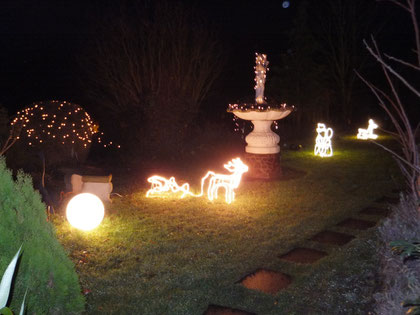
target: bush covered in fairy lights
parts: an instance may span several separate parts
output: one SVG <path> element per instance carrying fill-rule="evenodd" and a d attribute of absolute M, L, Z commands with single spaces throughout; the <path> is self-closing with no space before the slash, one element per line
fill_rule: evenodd
<path fill-rule="evenodd" d="M 70 102 L 54 100 L 52 101 L 36 102 L 18 112 L 11 123 L 11 128 L 19 131 L 17 138 L 18 142 L 24 144 L 37 150 L 50 154 L 50 160 L 58 159 L 63 161 L 67 158 L 72 159 L 83 160 L 87 155 L 88 150 L 94 141 L 99 143 L 105 147 L 113 146 L 113 142 L 104 142 L 101 137 L 103 133 L 99 132 L 99 125 L 93 121 L 90 115 L 80 106 Z"/>
<path fill-rule="evenodd" d="M 27 142 L 28 146 L 41 146 L 52 142 L 56 144 L 59 143 L 64 144 L 80 145 L 87 148 L 92 141 L 92 137 L 99 132 L 99 126 L 95 124 L 88 113 L 82 108 L 76 104 L 64 101 L 62 102 L 55 100 L 54 101 L 40 102 L 34 103 L 30 106 L 18 112 L 16 116 L 11 123 L 12 127 L 22 127 L 21 139 Z M 106 147 L 112 145 L 111 141 L 103 146 Z M 99 135 L 98 142 L 102 142 Z"/>

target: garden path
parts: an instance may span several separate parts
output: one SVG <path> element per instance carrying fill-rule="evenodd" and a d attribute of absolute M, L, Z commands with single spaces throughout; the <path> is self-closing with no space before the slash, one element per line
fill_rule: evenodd
<path fill-rule="evenodd" d="M 355 238 L 356 238 L 359 232 L 376 226 L 379 221 L 389 215 L 390 211 L 390 206 L 399 203 L 399 198 L 395 196 L 384 196 L 376 200 L 373 205 L 361 210 L 356 217 L 350 217 L 343 220 L 330 228 L 320 232 L 308 239 L 313 246 L 304 246 L 294 248 L 288 252 L 280 255 L 280 259 L 289 263 L 306 265 L 309 269 L 311 264 L 318 263 L 322 263 L 322 258 L 329 254 L 322 250 L 316 248 L 316 244 L 325 244 L 333 246 L 344 246 Z M 255 271 L 245 276 L 236 283 L 246 286 L 247 289 L 260 291 L 264 293 L 274 295 L 280 291 L 286 289 L 293 281 L 293 275 L 289 275 L 280 271 L 270 270 L 258 267 Z M 203 315 L 257 315 L 253 312 L 210 304 Z M 333 250 L 330 254 L 334 254 Z"/>

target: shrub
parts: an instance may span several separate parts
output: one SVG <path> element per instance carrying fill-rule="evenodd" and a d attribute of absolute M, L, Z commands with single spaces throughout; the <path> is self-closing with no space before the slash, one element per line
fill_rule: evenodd
<path fill-rule="evenodd" d="M 50 101 L 36 102 L 26 107 L 17 113 L 11 122 L 11 128 L 20 128 L 21 132 L 16 143 L 16 149 L 20 151 L 25 148 L 35 156 L 25 159 L 25 164 L 30 160 L 35 159 L 39 161 L 38 153 L 42 151 L 45 155 L 47 164 L 52 165 L 58 165 L 73 164 L 77 162 L 83 163 L 86 159 L 94 136 L 98 134 L 98 130 L 99 126 L 95 124 L 88 113 L 81 106 L 70 102 L 54 100 Z"/>
<path fill-rule="evenodd" d="M 378 254 L 381 258 L 381 265 L 380 269 L 381 281 L 381 291 L 374 295 L 376 303 L 376 314 L 404 314 L 408 310 L 402 306 L 402 302 L 404 301 L 417 299 L 420 295 L 420 260 L 415 259 L 405 259 L 392 250 L 395 245 L 395 240 L 410 242 L 414 243 L 420 239 L 420 214 L 415 203 L 412 198 L 406 198 L 402 197 L 399 205 L 394 208 L 391 217 L 385 220 L 379 228 L 379 237 L 382 242 L 378 248 Z"/>
<path fill-rule="evenodd" d="M 0 158 L 0 270 L 5 270 L 19 245 L 23 244 L 22 255 L 17 272 L 19 276 L 15 279 L 11 294 L 12 298 L 11 309 L 18 309 L 20 305 L 13 305 L 22 300 L 26 290 L 28 289 L 27 300 L 28 313 L 45 314 L 73 314 L 81 312 L 84 307 L 84 300 L 74 267 L 63 248 L 57 240 L 53 226 L 47 221 L 45 205 L 41 201 L 40 194 L 33 189 L 31 177 L 19 171 L 14 181 L 11 171 L 6 168 L 4 158 Z"/>

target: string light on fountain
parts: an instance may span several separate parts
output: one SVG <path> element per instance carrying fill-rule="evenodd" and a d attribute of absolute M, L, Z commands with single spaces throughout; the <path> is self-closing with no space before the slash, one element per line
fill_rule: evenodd
<path fill-rule="evenodd" d="M 378 128 L 378 125 L 371 119 L 369 119 L 368 123 L 368 127 L 367 129 L 359 128 L 358 130 L 357 139 L 365 140 L 370 139 L 377 139 L 378 137 L 378 135 L 374 134 L 374 129 Z"/>
<path fill-rule="evenodd" d="M 269 62 L 267 60 L 267 55 L 263 54 L 256 53 L 256 64 L 254 68 L 255 70 L 255 79 L 254 79 L 256 84 L 254 88 L 255 90 L 255 98 L 256 104 L 263 104 L 265 103 L 264 92 L 266 77 L 266 72 L 269 70 L 268 67 Z"/>
<path fill-rule="evenodd" d="M 208 171 L 205 176 L 201 180 L 201 191 L 199 194 L 195 194 L 190 191 L 190 185 L 187 183 L 180 185 L 176 183 L 175 177 L 171 177 L 168 179 L 158 175 L 151 176 L 146 180 L 151 184 L 151 188 L 146 192 L 146 197 L 162 196 L 168 193 L 180 193 L 180 198 L 184 198 L 185 196 L 200 197 L 204 195 L 205 186 L 207 185 L 207 196 L 210 201 L 218 198 L 218 190 L 222 187 L 225 191 L 225 201 L 229 204 L 234 201 L 235 195 L 234 190 L 239 187 L 243 173 L 248 172 L 248 166 L 243 163 L 238 157 L 223 165 L 231 174 L 217 174 L 212 171 Z"/>
<path fill-rule="evenodd" d="M 92 142 L 93 135 L 98 135 L 97 141 L 107 147 L 113 146 L 113 142 L 103 143 L 101 138 L 102 132 L 99 132 L 99 126 L 93 122 L 89 114 L 78 105 L 70 102 L 53 100 L 53 101 L 35 103 L 28 107 L 18 112 L 11 123 L 12 128 L 18 126 L 22 128 L 21 134 L 17 139 L 25 140 L 29 146 L 42 145 L 49 141 L 57 142 L 63 145 L 68 144 L 79 144 L 86 149 Z M 120 148 L 119 144 L 114 147 Z"/>
<path fill-rule="evenodd" d="M 267 55 L 260 53 L 255 53 L 256 56 L 254 69 L 255 71 L 255 79 L 254 77 L 255 85 L 254 87 L 255 91 L 255 99 L 250 102 L 240 102 L 229 104 L 228 108 L 228 112 L 239 112 L 237 111 L 246 112 L 255 111 L 259 112 L 268 111 L 278 111 L 291 113 L 294 109 L 294 106 L 289 105 L 275 101 L 267 101 L 267 98 L 264 96 L 267 71 L 269 71 L 268 64 Z"/>
<path fill-rule="evenodd" d="M 329 157 L 333 155 L 333 152 L 331 139 L 333 135 L 333 131 L 332 128 L 327 128 L 325 124 L 321 123 L 317 124 L 316 132 L 317 130 L 317 135 L 315 143 L 314 153 L 316 156 L 325 157 Z"/>
<path fill-rule="evenodd" d="M 234 112 L 238 111 L 245 112 L 254 111 L 261 112 L 273 110 L 274 111 L 291 111 L 295 110 L 293 105 L 288 105 L 285 103 L 273 104 L 265 103 L 261 104 L 247 103 L 241 103 L 236 103 L 230 104 L 229 103 L 227 112 Z"/>

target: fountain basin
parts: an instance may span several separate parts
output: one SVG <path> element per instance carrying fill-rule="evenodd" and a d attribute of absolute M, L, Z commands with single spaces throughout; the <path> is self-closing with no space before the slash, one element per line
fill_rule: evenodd
<path fill-rule="evenodd" d="M 241 119 L 253 121 L 271 121 L 271 122 L 282 119 L 289 115 L 292 111 L 294 109 L 287 109 L 283 110 L 278 110 L 260 111 L 256 110 L 244 111 L 236 110 L 232 111 L 232 113 Z"/>
<path fill-rule="evenodd" d="M 294 106 L 289 106 L 282 104 L 275 108 L 264 108 L 260 105 L 235 104 L 230 106 L 228 111 L 233 113 L 237 117 L 241 119 L 251 121 L 254 127 L 252 131 L 245 138 L 246 143 L 244 159 L 249 167 L 249 171 L 246 177 L 257 179 L 273 179 L 281 176 L 280 157 L 280 149 L 279 142 L 281 137 L 271 130 L 271 126 L 274 121 L 280 120 L 286 117 L 294 110 Z"/>
<path fill-rule="evenodd" d="M 289 115 L 293 111 L 293 107 L 285 107 L 281 110 L 264 110 L 266 111 L 251 110 L 246 111 L 234 110 L 230 111 L 238 118 L 251 121 L 254 127 L 253 131 L 248 134 L 245 139 L 247 143 L 245 150 L 247 153 L 260 154 L 276 154 L 280 152 L 280 147 L 278 144 L 280 140 L 279 136 L 271 130 L 271 126 L 274 121 L 282 119 Z"/>

